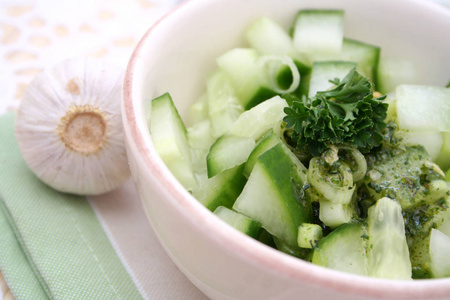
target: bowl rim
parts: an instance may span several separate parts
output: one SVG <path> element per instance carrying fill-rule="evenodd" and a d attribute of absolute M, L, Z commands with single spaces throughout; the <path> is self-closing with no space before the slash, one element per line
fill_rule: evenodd
<path fill-rule="evenodd" d="M 151 41 L 154 32 L 178 16 L 186 13 L 198 3 L 204 3 L 209 0 L 188 0 L 177 6 L 166 14 L 150 27 L 140 40 L 133 52 L 129 60 L 124 77 L 123 89 L 122 114 L 125 131 L 136 148 L 142 163 L 154 177 L 163 189 L 184 208 L 182 213 L 188 214 L 209 223 L 208 231 L 216 233 L 211 238 L 249 261 L 292 279 L 352 295 L 361 295 L 377 297 L 381 299 L 388 298 L 421 299 L 425 298 L 450 296 L 450 278 L 418 280 L 398 280 L 382 279 L 346 273 L 315 265 L 273 249 L 251 238 L 229 226 L 215 216 L 189 193 L 181 185 L 170 172 L 159 157 L 149 138 L 141 130 L 138 124 L 139 114 L 134 101 L 141 101 L 133 97 L 136 81 L 136 76 L 144 67 L 139 64 L 142 53 Z M 446 14 L 450 17 L 450 9 L 447 11 L 438 4 L 421 0 L 396 0 L 409 5 L 415 5 L 428 10 Z M 194 224 L 199 231 L 206 232 L 203 225 L 199 224 Z M 387 2 L 391 0 L 377 0 Z"/>

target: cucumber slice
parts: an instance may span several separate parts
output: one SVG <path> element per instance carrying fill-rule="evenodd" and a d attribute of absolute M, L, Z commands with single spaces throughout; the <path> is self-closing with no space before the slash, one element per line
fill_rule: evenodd
<path fill-rule="evenodd" d="M 443 137 L 439 131 L 432 132 L 420 132 L 410 131 L 404 133 L 403 138 L 401 142 L 408 145 L 423 145 L 429 156 L 431 160 L 435 161 L 440 154 L 443 143 Z"/>
<path fill-rule="evenodd" d="M 292 56 L 294 53 L 293 43 L 291 38 L 285 29 L 275 21 L 267 17 L 263 17 L 254 22 L 248 29 L 246 32 L 246 38 L 252 48 L 257 50 L 260 54 L 266 54 L 287 55 Z"/>
<path fill-rule="evenodd" d="M 301 10 L 298 14 L 295 21 L 294 28 L 293 43 L 296 50 L 300 52 L 307 53 L 324 52 L 333 53 L 337 53 L 341 51 L 343 41 L 344 11 L 340 10 Z"/>
<path fill-rule="evenodd" d="M 431 229 L 430 244 L 430 267 L 433 277 L 437 278 L 450 277 L 450 237 L 438 230 L 433 228 Z"/>
<path fill-rule="evenodd" d="M 304 174 L 297 168 L 297 162 L 294 162 L 286 147 L 279 143 L 258 157 L 257 161 L 242 192 L 234 204 L 233 209 L 244 214 L 261 223 L 263 227 L 271 234 L 292 246 L 297 247 L 297 240 L 298 226 L 303 223 L 311 221 L 312 215 L 312 210 L 308 199 L 306 199 L 301 193 L 304 182 Z"/>
<path fill-rule="evenodd" d="M 367 222 L 367 232 L 369 237 L 368 258 L 370 273 L 372 277 L 395 279 L 411 279 L 412 275 L 412 270 L 408 247 L 405 234 L 405 226 L 402 214 L 402 209 L 399 203 L 391 199 L 385 197 L 378 200 L 375 205 L 369 208 Z"/>
<path fill-rule="evenodd" d="M 299 226 L 298 233 L 297 242 L 299 247 L 302 248 L 306 248 L 310 249 L 315 248 L 321 239 L 323 235 L 322 229 L 318 224 L 304 223 Z"/>
<path fill-rule="evenodd" d="M 450 132 L 443 132 L 441 133 L 442 139 L 442 146 L 437 157 L 435 161 L 439 166 L 442 170 L 446 171 L 450 169 Z"/>
<path fill-rule="evenodd" d="M 223 72 L 216 72 L 207 80 L 208 109 L 209 107 L 209 119 L 211 123 L 212 135 L 217 138 L 225 133 L 244 110 L 236 96 L 235 91 L 228 76 Z"/>
<path fill-rule="evenodd" d="M 189 143 L 192 149 L 199 149 L 208 150 L 215 141 L 214 137 L 212 135 L 211 128 L 211 124 L 209 120 L 206 120 L 199 122 L 192 126 L 187 128 Z"/>
<path fill-rule="evenodd" d="M 260 139 L 265 133 L 271 129 L 285 117 L 284 108 L 288 106 L 286 101 L 282 97 L 276 96 L 261 103 L 249 110 L 242 113 L 233 125 L 229 133 L 232 135 L 244 137 L 251 137 L 256 141 Z"/>
<path fill-rule="evenodd" d="M 313 61 L 348 61 L 355 62 L 357 71 L 364 75 L 365 77 L 369 78 L 371 82 L 376 83 L 378 66 L 380 55 L 380 47 L 369 44 L 356 40 L 344 38 L 342 48 L 340 52 L 335 54 L 328 54 L 318 53 L 310 55 L 310 59 Z"/>
<path fill-rule="evenodd" d="M 314 97 L 318 91 L 324 91 L 329 89 L 334 86 L 330 81 L 336 78 L 342 79 L 348 74 L 351 69 L 356 67 L 356 62 L 340 61 L 321 61 L 319 62 L 315 62 L 312 67 L 308 97 Z"/>
<path fill-rule="evenodd" d="M 397 115 L 400 129 L 416 131 L 439 131 L 450 132 L 450 89 L 444 87 L 434 86 L 412 85 L 401 85 L 396 88 L 397 108 Z"/>
<path fill-rule="evenodd" d="M 260 55 L 255 49 L 243 48 L 236 48 L 227 52 L 218 58 L 217 61 L 219 68 L 229 75 L 232 83 L 240 102 L 245 109 L 249 109 L 260 102 L 274 96 L 276 93 L 268 88 L 265 75 L 261 70 L 261 66 L 259 62 Z"/>
<path fill-rule="evenodd" d="M 327 226 L 331 228 L 335 228 L 343 224 L 350 222 L 354 216 L 354 213 L 351 204 L 336 203 L 322 199 L 319 200 L 320 205 L 319 210 L 319 219 Z"/>
<path fill-rule="evenodd" d="M 242 174 L 243 165 L 240 165 L 222 172 L 214 177 L 200 181 L 198 187 L 192 191 L 193 196 L 206 207 L 210 210 L 213 211 L 220 206 L 231 208 L 242 190 L 247 180 Z"/>
<path fill-rule="evenodd" d="M 360 223 L 347 223 L 338 227 L 325 237 L 320 240 L 318 247 L 314 252 L 312 259 L 312 263 L 333 269 L 345 272 L 369 276 L 368 260 L 366 254 L 366 244 L 367 234 L 364 226 Z"/>
<path fill-rule="evenodd" d="M 413 61 L 403 57 L 384 57 L 382 56 L 379 62 L 377 72 L 377 83 L 376 87 L 378 91 L 384 94 L 394 92 L 397 86 L 404 84 L 417 84 L 419 81 L 419 73 L 416 66 Z"/>
<path fill-rule="evenodd" d="M 234 211 L 222 206 L 221 206 L 214 210 L 214 214 L 218 216 L 222 220 L 231 226 L 235 228 L 245 234 L 251 237 L 256 238 L 258 237 L 261 231 L 261 224 L 251 219 L 244 215 Z"/>
<path fill-rule="evenodd" d="M 266 151 L 268 150 L 277 144 L 281 142 L 281 140 L 279 136 L 272 130 L 270 130 L 258 143 L 249 156 L 246 163 L 245 164 L 243 174 L 248 178 L 250 175 L 251 171 L 252 171 L 258 157 Z"/>
<path fill-rule="evenodd" d="M 212 145 L 207 156 L 207 163 L 208 177 L 210 178 L 226 170 L 242 164 L 246 162 L 248 157 L 254 148 L 255 146 L 255 141 L 250 137 L 241 137 L 230 135 L 223 135 Z"/>
<path fill-rule="evenodd" d="M 197 180 L 197 182 L 201 182 L 201 181 L 206 179 L 207 177 L 207 169 L 206 158 L 209 151 L 208 150 L 191 148 L 191 159 L 193 170 L 196 176 Z"/>
<path fill-rule="evenodd" d="M 292 58 L 286 55 L 260 55 L 255 49 L 243 48 L 236 48 L 229 51 L 217 59 L 217 63 L 222 71 L 229 75 L 234 88 L 242 106 L 247 110 L 270 98 L 280 94 L 294 92 L 297 88 L 300 81 L 300 74 Z M 286 66 L 289 70 L 292 78 L 291 85 L 286 89 L 278 84 L 278 75 Z"/>
<path fill-rule="evenodd" d="M 169 94 L 167 93 L 152 100 L 150 124 L 150 131 L 152 140 L 157 151 L 161 158 L 172 173 L 187 190 L 193 190 L 197 185 L 196 177 L 194 173 L 190 156 L 190 147 L 186 128 Z"/>
<path fill-rule="evenodd" d="M 205 92 L 198 100 L 197 100 L 191 105 L 189 107 L 187 114 L 187 119 L 189 126 L 191 126 L 203 121 L 208 120 L 209 116 L 208 109 L 208 98 Z"/>

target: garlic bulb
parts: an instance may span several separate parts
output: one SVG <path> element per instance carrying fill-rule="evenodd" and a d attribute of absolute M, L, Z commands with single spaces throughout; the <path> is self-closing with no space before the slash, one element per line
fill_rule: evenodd
<path fill-rule="evenodd" d="M 65 60 L 53 68 L 38 75 L 27 88 L 21 101 L 16 119 L 15 132 L 18 144 L 23 157 L 31 170 L 44 182 L 59 191 L 83 195 L 92 195 L 104 193 L 113 190 L 123 183 L 130 175 L 124 142 L 121 114 L 121 92 L 123 76 L 122 70 L 102 60 L 93 58 Z"/>

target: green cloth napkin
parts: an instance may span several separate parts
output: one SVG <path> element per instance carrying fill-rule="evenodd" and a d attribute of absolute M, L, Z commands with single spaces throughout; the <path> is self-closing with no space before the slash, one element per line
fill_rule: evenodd
<path fill-rule="evenodd" d="M 89 203 L 85 197 L 59 193 L 42 183 L 28 168 L 21 156 L 14 134 L 14 114 L 0 115 L 0 269 L 8 285 L 16 299 L 143 299 L 109 241 Z"/>

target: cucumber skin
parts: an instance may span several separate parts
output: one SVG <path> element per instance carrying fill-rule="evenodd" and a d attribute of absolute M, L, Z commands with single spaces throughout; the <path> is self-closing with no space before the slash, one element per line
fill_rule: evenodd
<path fill-rule="evenodd" d="M 271 148 L 259 157 L 249 178 L 248 183 L 232 208 L 240 212 L 261 223 L 264 229 L 292 247 L 297 248 L 297 238 L 299 225 L 312 219 L 312 208 L 307 197 L 303 192 L 304 180 L 297 164 L 293 161 L 291 156 L 287 153 L 288 149 L 282 143 L 278 143 L 277 145 Z M 262 198 L 255 198 L 255 191 L 259 192 Z"/>
<path fill-rule="evenodd" d="M 312 219 L 312 208 L 307 198 L 300 198 L 299 195 L 300 191 L 298 190 L 303 188 L 303 186 L 297 186 L 293 183 L 304 185 L 303 178 L 296 172 L 297 170 L 295 165 L 288 173 L 282 173 L 272 177 L 275 184 L 286 200 L 287 198 L 295 201 L 287 201 L 286 206 L 293 216 L 293 219 L 297 228 L 303 223 L 309 223 Z M 267 170 L 268 170 L 279 164 L 294 164 L 285 157 L 280 157 L 277 152 L 286 150 L 281 143 L 280 143 L 268 150 L 261 155 L 260 155 L 257 161 Z M 273 149 L 281 149 L 277 151 L 269 151 Z M 293 194 L 295 199 L 292 199 Z"/>
<path fill-rule="evenodd" d="M 355 261 L 351 261 L 343 268 L 332 268 L 342 271 L 356 274 L 365 275 L 369 275 L 368 264 L 368 260 L 365 253 L 366 249 L 366 243 L 365 239 L 366 235 L 365 226 L 361 223 L 352 222 L 341 225 L 325 237 L 320 240 L 317 248 L 313 251 L 312 263 L 330 268 L 334 265 L 342 265 L 343 260 L 349 259 L 349 253 L 338 253 L 343 247 L 338 247 L 340 242 L 348 245 L 349 242 L 355 242 L 360 248 L 352 248 L 353 256 L 359 252 L 360 256 L 356 255 L 360 268 L 355 271 L 354 267 L 357 265 Z M 337 255 L 334 260 L 331 259 L 336 253 Z"/>
<path fill-rule="evenodd" d="M 248 157 L 253 149 L 255 145 L 254 140 L 250 138 L 240 137 L 225 134 L 217 139 L 212 145 L 206 158 L 207 164 L 207 174 L 209 179 L 224 171 L 246 162 Z M 227 153 L 233 152 L 228 158 L 232 156 L 240 158 L 239 162 L 233 161 L 234 165 L 227 164 L 219 157 L 217 157 L 217 151 L 222 152 L 224 148 L 228 150 Z M 245 141 L 245 149 L 241 148 L 239 149 L 233 149 L 236 151 L 229 151 L 230 146 L 237 145 L 235 144 L 242 145 Z M 239 153 L 239 156 L 234 155 Z"/>
<path fill-rule="evenodd" d="M 261 230 L 261 224 L 251 219 L 244 215 L 223 206 L 219 206 L 214 210 L 214 214 L 215 214 L 221 219 L 228 224 L 233 227 L 245 234 L 256 239 L 259 237 Z M 245 220 L 245 224 L 241 223 Z M 237 220 L 238 224 L 235 224 Z M 245 228 L 242 227 L 244 224 Z"/>
<path fill-rule="evenodd" d="M 277 136 L 273 130 L 270 130 L 259 142 L 254 149 L 250 154 L 245 164 L 243 174 L 248 178 L 250 175 L 255 163 L 259 156 L 281 141 L 279 137 Z"/>
<path fill-rule="evenodd" d="M 192 190 L 197 187 L 197 181 L 195 177 L 190 156 L 190 148 L 187 129 L 169 93 L 164 94 L 152 100 L 151 105 L 150 131 L 153 142 L 157 151 L 161 158 L 180 183 L 188 190 Z M 168 140 L 167 137 L 172 137 L 172 140 Z M 169 129 L 173 129 L 172 133 Z"/>
<path fill-rule="evenodd" d="M 206 197 L 200 197 L 194 190 L 193 194 L 201 203 L 211 211 L 214 211 L 217 207 L 222 206 L 231 209 L 237 198 L 242 191 L 247 181 L 247 179 L 242 173 L 244 166 L 244 164 L 225 171 L 210 179 L 218 182 L 218 186 L 213 188 L 209 187 Z M 204 189 L 204 187 L 199 187 L 199 190 Z"/>
<path fill-rule="evenodd" d="M 280 94 L 267 87 L 262 86 L 257 89 L 257 90 L 251 98 L 245 103 L 244 108 L 246 110 L 248 110 L 261 103 L 268 99 L 269 99 Z"/>

